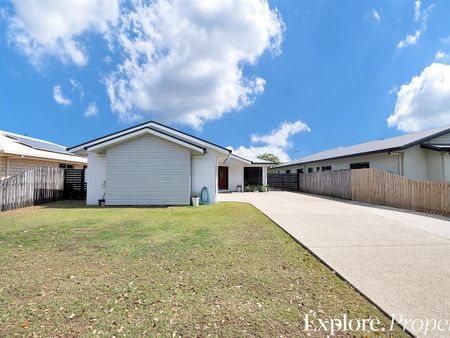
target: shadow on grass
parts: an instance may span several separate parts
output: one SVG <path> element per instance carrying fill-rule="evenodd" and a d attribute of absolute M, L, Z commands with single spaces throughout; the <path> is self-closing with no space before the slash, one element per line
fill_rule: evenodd
<path fill-rule="evenodd" d="M 42 208 L 59 209 L 97 209 L 101 210 L 110 209 L 124 208 L 131 209 L 165 209 L 172 206 L 164 205 L 159 206 L 151 205 L 142 205 L 106 206 L 86 205 L 86 200 L 64 200 L 62 201 L 57 201 L 45 203 L 37 205 Z M 173 206 L 174 207 L 187 207 L 185 206 Z"/>

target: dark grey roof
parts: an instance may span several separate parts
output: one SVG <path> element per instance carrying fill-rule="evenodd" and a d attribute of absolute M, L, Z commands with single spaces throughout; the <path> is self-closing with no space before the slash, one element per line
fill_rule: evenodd
<path fill-rule="evenodd" d="M 281 167 L 308 163 L 332 159 L 339 158 L 382 152 L 401 150 L 419 144 L 428 140 L 450 132 L 450 125 L 447 126 L 409 134 L 391 138 L 378 140 L 369 142 L 346 147 L 342 147 L 324 151 L 309 155 L 294 161 L 288 162 L 275 167 Z"/>
<path fill-rule="evenodd" d="M 229 153 L 231 153 L 231 150 L 211 142 L 205 140 L 168 126 L 152 120 L 145 122 L 116 132 L 112 133 L 106 135 L 77 145 L 76 146 L 68 147 L 67 150 L 70 151 L 75 149 L 86 145 L 95 141 L 99 141 L 103 139 L 111 137 L 110 139 L 114 138 L 114 135 L 130 130 L 135 129 L 139 127 L 144 127 L 144 126 L 152 124 L 163 127 L 187 136 L 191 137 L 200 141 L 224 150 L 228 152 Z"/>

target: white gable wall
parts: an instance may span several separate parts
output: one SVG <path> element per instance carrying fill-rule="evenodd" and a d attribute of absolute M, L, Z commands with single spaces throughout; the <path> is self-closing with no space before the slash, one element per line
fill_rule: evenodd
<path fill-rule="evenodd" d="M 106 162 L 106 205 L 186 205 L 190 203 L 191 189 L 191 154 L 188 148 L 149 134 L 114 145 L 107 149 Z"/>
<path fill-rule="evenodd" d="M 185 148 L 167 141 L 163 140 L 161 141 L 171 144 L 184 152 L 188 154 L 189 171 L 184 167 L 183 173 L 188 172 L 189 178 L 189 192 L 187 193 L 183 204 L 189 204 L 191 192 L 195 192 L 200 193 L 203 187 L 207 187 L 209 194 L 211 203 L 217 202 L 217 169 L 218 157 L 223 155 L 209 148 L 204 156 L 191 156 L 189 150 Z M 107 159 L 106 154 L 100 154 L 93 151 L 88 151 L 88 167 L 86 177 L 88 187 L 87 192 L 87 205 L 97 205 L 99 199 L 102 199 L 106 189 L 103 186 L 103 182 L 107 181 Z M 180 155 L 169 151 L 158 151 L 160 157 L 165 157 L 159 160 L 159 169 L 162 173 L 166 170 L 172 170 L 178 166 L 172 162 L 179 161 Z M 127 152 L 137 153 L 136 151 L 125 146 L 130 141 L 126 141 L 115 146 L 111 146 L 111 148 L 120 146 L 124 150 L 119 157 L 124 159 L 119 162 L 128 163 L 134 160 L 128 157 Z M 149 153 L 145 154 L 142 149 L 139 152 L 141 157 L 151 158 L 153 163 L 157 163 L 158 161 L 154 156 Z M 182 155 L 183 163 L 186 163 L 186 156 Z M 107 148 L 111 160 L 113 154 Z M 166 184 L 165 188 L 171 189 L 170 184 Z M 161 164 L 168 167 L 165 169 L 161 168 Z M 172 185 L 179 184 L 173 180 Z M 128 175 L 125 170 L 124 175 Z M 105 198 L 108 199 L 108 193 Z M 107 183 L 107 187 L 111 184 Z"/>

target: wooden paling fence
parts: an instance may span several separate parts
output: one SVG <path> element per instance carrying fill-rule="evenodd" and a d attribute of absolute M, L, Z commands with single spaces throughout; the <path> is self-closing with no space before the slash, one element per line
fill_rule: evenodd
<path fill-rule="evenodd" d="M 339 171 L 326 171 L 314 173 L 299 174 L 299 191 L 315 194 L 330 196 L 345 199 L 352 199 L 351 178 L 351 170 L 341 170 Z"/>
<path fill-rule="evenodd" d="M 38 204 L 61 199 L 63 195 L 64 185 L 64 169 L 57 168 L 37 167 L 20 174 L 0 181 L 0 211 L 9 210 Z"/>
<path fill-rule="evenodd" d="M 269 174 L 268 183 L 271 190 L 278 190 L 297 191 L 328 196 L 393 207 L 450 216 L 450 182 L 442 182 L 416 181 L 378 169 L 364 169 L 329 171 L 299 174 Z M 283 184 L 279 182 L 294 182 L 293 175 L 298 177 L 298 186 L 294 188 L 291 184 Z"/>
<path fill-rule="evenodd" d="M 351 171 L 351 181 L 352 199 L 356 201 L 364 202 L 400 208 L 445 215 L 450 217 L 450 182 L 416 181 L 384 171 L 376 169 L 360 169 Z"/>

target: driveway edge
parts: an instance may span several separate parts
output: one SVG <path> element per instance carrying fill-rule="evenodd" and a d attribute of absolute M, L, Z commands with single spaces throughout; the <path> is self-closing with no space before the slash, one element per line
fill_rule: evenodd
<path fill-rule="evenodd" d="M 411 331 L 406 328 L 404 328 L 388 313 L 377 304 L 369 297 L 365 294 L 358 288 L 349 281 L 320 257 L 312 251 L 312 250 L 291 234 L 274 220 L 262 211 L 257 207 L 251 203 L 247 202 L 232 202 L 235 203 L 242 203 L 250 205 L 257 209 L 262 214 L 272 222 L 298 244 L 312 255 L 343 281 L 346 283 L 358 293 L 371 304 L 381 312 L 387 317 L 394 321 L 399 327 L 411 337 L 416 337 Z"/>

